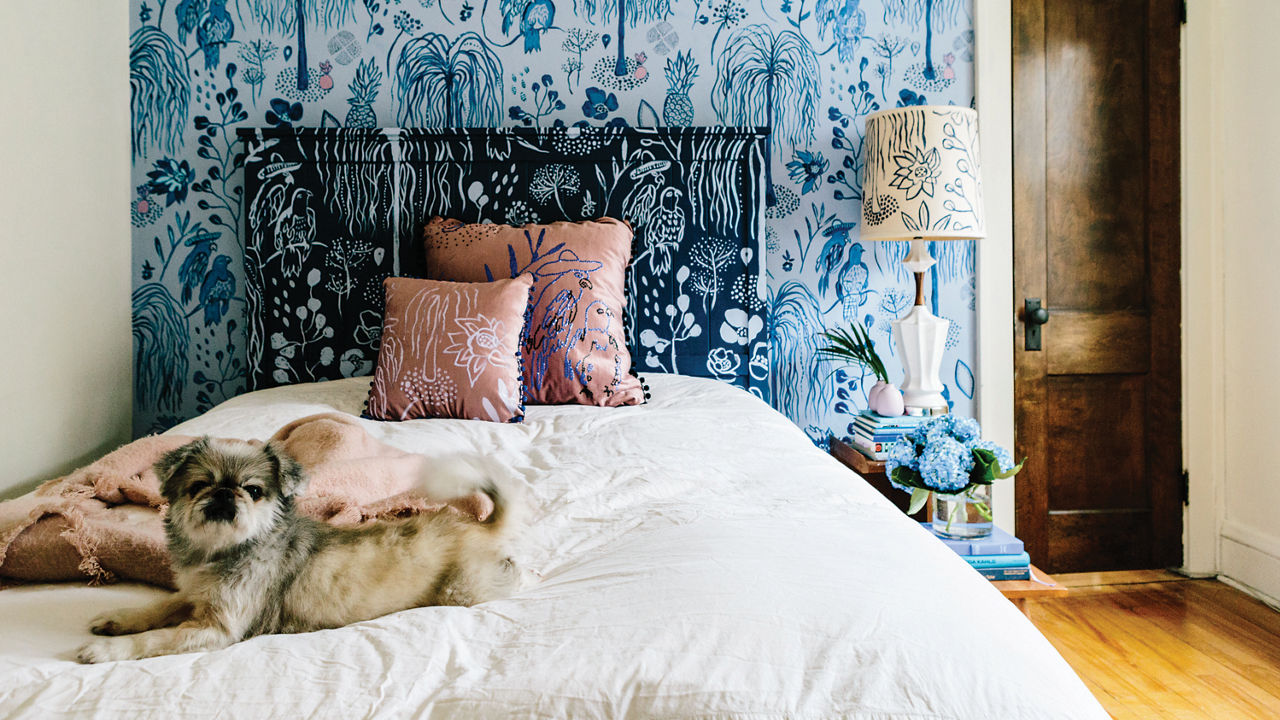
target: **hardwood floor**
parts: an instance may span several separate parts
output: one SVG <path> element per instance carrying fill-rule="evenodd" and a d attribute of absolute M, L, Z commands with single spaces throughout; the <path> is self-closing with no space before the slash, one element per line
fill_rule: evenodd
<path fill-rule="evenodd" d="M 1115 718 L 1126 718 L 1280 718 L 1280 612 L 1216 580 L 1195 580 L 1160 571 L 1132 571 L 1128 572 L 1066 574 L 1054 576 L 1072 589 L 1067 597 L 1027 601 L 1026 612 Z"/>

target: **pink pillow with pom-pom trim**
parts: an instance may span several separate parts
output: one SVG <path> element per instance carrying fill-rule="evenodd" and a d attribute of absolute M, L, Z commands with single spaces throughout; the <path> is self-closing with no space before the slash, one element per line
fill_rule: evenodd
<path fill-rule="evenodd" d="M 377 365 L 365 411 L 367 417 L 384 420 L 435 418 L 477 419 L 498 422 L 521 422 L 524 412 L 520 352 L 534 278 L 524 275 L 515 278 L 483 283 L 450 282 L 394 277 L 385 279 L 386 308 Z"/>
<path fill-rule="evenodd" d="M 533 276 L 532 306 L 522 354 L 527 401 L 538 404 L 633 405 L 645 402 L 642 384 L 632 371 L 624 324 L 626 270 L 631 256 L 632 230 L 627 223 L 609 218 L 592 221 L 524 225 L 474 224 L 434 216 L 423 228 L 427 276 L 443 280 L 482 281 L 524 274 Z"/>

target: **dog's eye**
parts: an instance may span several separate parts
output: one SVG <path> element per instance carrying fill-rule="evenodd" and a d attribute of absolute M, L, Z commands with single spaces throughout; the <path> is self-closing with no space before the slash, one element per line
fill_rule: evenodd
<path fill-rule="evenodd" d="M 260 499 L 263 495 L 263 491 L 261 487 L 257 486 L 248 486 L 244 489 L 251 499 L 255 501 Z"/>
<path fill-rule="evenodd" d="M 209 486 L 209 483 L 202 481 L 198 481 L 191 484 L 188 489 L 188 493 L 192 498 Z"/>

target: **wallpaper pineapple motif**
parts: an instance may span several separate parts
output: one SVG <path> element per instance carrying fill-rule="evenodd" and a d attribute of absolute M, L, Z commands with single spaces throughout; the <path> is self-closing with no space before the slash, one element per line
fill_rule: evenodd
<path fill-rule="evenodd" d="M 911 280 L 899 265 L 905 246 L 859 242 L 863 121 L 868 112 L 905 104 L 972 104 L 972 0 L 134 0 L 130 53 L 133 173 L 135 432 L 161 430 L 244 390 L 246 383 L 243 260 L 243 150 L 234 136 L 239 127 L 381 127 L 624 125 L 758 125 L 770 127 L 767 225 L 769 321 L 740 331 L 770 339 L 777 406 L 820 442 L 830 431 L 844 436 L 873 379 L 863 368 L 831 363 L 818 355 L 822 329 L 860 321 L 868 327 L 895 378 L 902 374 L 890 340 L 890 322 L 912 303 Z M 973 395 L 974 251 L 971 243 L 936 245 L 939 264 L 931 282 L 934 311 L 953 321 L 942 374 L 956 411 L 969 412 Z M 662 370 L 657 354 L 634 347 L 638 372 Z"/>

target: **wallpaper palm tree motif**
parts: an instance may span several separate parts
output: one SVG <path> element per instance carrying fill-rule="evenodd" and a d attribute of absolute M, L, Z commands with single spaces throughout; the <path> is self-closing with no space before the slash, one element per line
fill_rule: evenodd
<path fill-rule="evenodd" d="M 867 326 L 893 374 L 901 374 L 890 339 L 890 322 L 911 304 L 911 280 L 899 265 L 905 246 L 859 241 L 863 118 L 877 109 L 906 104 L 972 104 L 972 0 L 133 0 L 130 60 L 133 165 L 135 433 L 163 429 L 246 389 L 247 324 L 244 268 L 244 149 L 235 132 L 253 127 L 762 125 L 770 127 L 766 223 L 768 314 L 759 327 L 745 316 L 731 334 L 767 338 L 772 347 L 770 385 L 774 404 L 820 442 L 831 432 L 845 436 L 852 415 L 865 406 L 869 375 L 863 368 L 829 363 L 817 354 L 822 329 L 859 321 Z M 973 395 L 974 255 L 972 244 L 948 243 L 934 248 L 940 262 L 931 282 L 934 311 L 953 321 L 942 375 L 958 411 L 969 411 Z M 654 241 L 639 263 L 664 271 L 663 227 L 677 228 L 686 206 L 658 190 L 654 198 L 632 198 L 650 209 Z M 282 253 L 306 254 L 310 227 L 305 209 L 335 198 L 273 197 L 293 210 L 291 227 L 278 229 Z M 510 209 L 510 222 L 533 221 L 565 198 L 566 181 L 547 169 L 526 207 Z M 359 206 L 362 183 L 335 177 L 337 201 Z M 352 227 L 348 256 L 361 263 L 359 227 Z M 715 273 L 693 271 L 682 281 L 692 289 Z M 633 349 L 641 373 L 650 354 L 661 364 L 662 354 Z M 710 244 L 702 260 L 712 266 L 724 260 Z M 735 290 L 703 288 L 693 298 Z M 737 358 L 709 357 L 710 368 Z"/>

